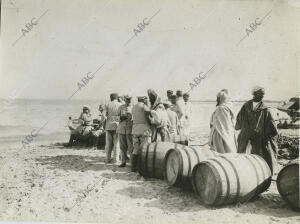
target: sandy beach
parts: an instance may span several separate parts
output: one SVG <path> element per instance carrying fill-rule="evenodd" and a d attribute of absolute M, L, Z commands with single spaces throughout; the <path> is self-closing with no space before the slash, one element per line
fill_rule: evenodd
<path fill-rule="evenodd" d="M 274 181 L 268 191 L 261 194 L 257 200 L 243 204 L 219 207 L 207 207 L 202 204 L 193 192 L 184 191 L 178 188 L 170 187 L 162 180 L 141 177 L 139 174 L 129 172 L 129 167 L 119 168 L 114 165 L 104 165 L 104 150 L 90 150 L 83 148 L 65 148 L 62 143 L 52 143 L 48 142 L 20 151 L 18 147 L 1 145 L 1 181 L 0 220 L 19 221 L 54 221 L 77 222 L 117 223 L 299 223 L 300 215 L 288 207 L 279 194 Z M 206 142 L 207 136 L 193 133 L 195 142 Z M 276 175 L 283 165 L 279 165 L 273 178 L 275 181 Z M 278 164 L 285 164 L 287 160 L 280 160 Z"/>
<path fill-rule="evenodd" d="M 1 26 L 0 107 L 0 224 L 11 221 L 34 222 L 53 222 L 143 224 L 217 224 L 222 223 L 271 224 L 275 223 L 286 224 L 300 223 L 300 213 L 291 209 L 278 192 L 276 185 L 276 179 L 279 172 L 289 161 L 299 156 L 300 125 L 292 127 L 300 115 L 299 106 L 300 0 L 239 0 L 131 0 L 127 1 L 115 0 L 2 0 L 1 9 Z M 98 136 L 103 115 L 107 116 L 105 127 L 109 152 L 112 139 L 116 140 L 115 133 L 122 134 L 121 143 L 123 147 L 128 133 L 134 134 L 134 154 L 138 154 L 140 144 L 149 129 L 149 122 L 164 134 L 166 130 L 182 135 L 190 135 L 189 145 L 200 146 L 208 143 L 210 132 L 217 152 L 235 152 L 235 136 L 242 128 L 247 134 L 245 140 L 239 141 L 240 149 L 247 145 L 251 136 L 252 152 L 275 149 L 273 142 L 277 136 L 275 121 L 279 126 L 279 140 L 280 149 L 270 188 L 254 199 L 245 203 L 216 207 L 204 205 L 193 191 L 169 186 L 164 180 L 148 178 L 130 171 L 130 163 L 124 168 L 104 163 L 105 153 L 104 149 L 93 150 L 83 147 L 67 147 L 72 128 L 81 135 L 92 134 Z M 225 172 L 226 188 L 216 195 L 224 200 L 231 199 L 230 190 L 248 193 L 252 185 L 259 185 L 260 176 L 265 180 L 266 174 L 250 158 L 246 165 L 237 160 L 232 172 Z M 129 107 L 130 96 L 132 106 L 143 99 L 149 98 L 149 109 L 139 103 L 136 112 Z M 237 175 L 237 168 L 251 176 L 246 180 Z M 198 179 L 202 186 L 217 186 L 221 181 L 210 181 L 205 185 Z M 294 186 L 289 174 L 285 175 L 291 182 L 283 178 L 283 185 Z M 166 113 L 163 104 L 177 113 Z M 187 155 L 188 161 L 196 161 L 197 152 L 194 157 Z M 124 100 L 129 103 L 121 110 L 120 105 Z M 138 155 L 132 158 L 133 164 L 137 164 Z M 210 172 L 205 171 L 203 176 L 211 177 Z M 76 130 L 75 126 L 80 123 L 84 126 Z M 227 188 L 227 197 L 221 197 Z M 242 180 L 247 189 L 240 187 Z M 291 196 L 294 192 L 285 189 Z M 232 184 L 234 174 L 237 181 Z M 234 128 L 236 119 L 239 127 Z M 172 164 L 169 170 L 176 170 Z M 242 115 L 237 117 L 242 108 Z"/>

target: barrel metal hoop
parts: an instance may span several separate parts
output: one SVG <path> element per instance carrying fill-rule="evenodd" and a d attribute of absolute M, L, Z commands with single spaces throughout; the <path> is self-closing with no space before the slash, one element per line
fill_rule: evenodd
<path fill-rule="evenodd" d="M 259 162 L 259 157 L 258 159 L 256 155 L 252 155 L 252 159 L 253 157 L 255 161 L 256 160 L 258 164 L 262 171 L 264 171 L 263 167 L 260 161 Z M 265 172 L 262 172 L 263 176 L 263 180 L 265 180 L 266 176 L 265 178 Z M 267 168 L 269 168 L 268 166 Z"/>
<path fill-rule="evenodd" d="M 156 143 L 154 147 L 153 154 L 153 164 L 152 169 L 153 177 L 155 177 L 155 168 L 156 154 L 157 147 L 158 143 Z"/>
<path fill-rule="evenodd" d="M 183 172 L 183 158 L 179 149 L 176 149 L 175 152 L 178 157 L 179 166 L 178 171 L 177 177 L 175 182 L 174 185 L 175 186 L 180 186 L 181 182 L 182 184 Z"/>
<path fill-rule="evenodd" d="M 193 151 L 195 154 L 197 158 L 197 163 L 201 162 L 200 161 L 199 155 L 197 153 L 194 147 L 190 147 Z"/>
<path fill-rule="evenodd" d="M 237 184 L 237 194 L 235 196 L 234 203 L 237 203 L 238 201 L 238 200 L 240 193 L 240 182 L 237 170 L 233 163 L 227 158 L 224 156 L 219 156 L 225 160 L 231 165 L 236 176 Z"/>
<path fill-rule="evenodd" d="M 140 162 L 138 163 L 139 169 L 139 173 L 143 176 L 145 175 L 143 171 L 143 167 L 144 161 L 143 163 L 144 156 L 143 156 L 145 152 L 144 153 L 145 149 L 146 148 L 147 150 L 147 147 L 148 147 L 150 143 L 146 143 L 148 145 L 146 146 L 145 145 L 144 143 L 144 145 L 145 147 L 143 147 L 142 147 L 140 155 Z"/>
<path fill-rule="evenodd" d="M 277 186 L 278 192 L 282 195 L 284 195 L 284 190 L 282 189 L 280 184 L 279 183 L 279 179 L 280 181 L 281 177 L 285 171 L 287 166 L 286 166 L 282 168 L 279 172 L 277 176 L 276 184 Z"/>
<path fill-rule="evenodd" d="M 191 160 L 190 155 L 187 150 L 185 146 L 183 149 L 186 154 L 188 158 L 188 171 L 187 180 L 190 176 L 191 172 Z"/>
<path fill-rule="evenodd" d="M 150 146 L 150 143 L 149 143 L 146 149 L 145 161 L 144 165 L 145 169 L 145 176 L 148 176 L 148 154 Z"/>
<path fill-rule="evenodd" d="M 263 173 L 263 181 L 266 183 L 259 189 L 261 189 L 260 192 L 261 193 L 269 187 L 271 183 L 272 174 L 269 166 L 265 161 L 263 158 L 258 155 L 252 155 L 253 157 L 258 163 L 262 171 L 264 171 L 263 166 L 264 164 L 266 171 L 267 169 L 268 174 L 267 175 L 271 176 L 267 179 L 270 179 L 270 182 L 269 182 L 266 180 L 265 172 L 261 172 Z"/>
<path fill-rule="evenodd" d="M 199 192 L 197 187 L 196 180 L 195 176 L 198 168 L 201 164 L 199 163 L 193 168 L 192 173 L 192 186 L 194 190 L 197 195 L 200 195 L 200 192 Z"/>
<path fill-rule="evenodd" d="M 246 154 L 245 153 L 245 157 L 250 163 L 254 169 L 256 174 L 257 186 L 256 191 L 255 189 L 255 194 L 256 196 L 259 192 L 258 193 L 259 187 L 258 189 L 259 183 L 259 175 L 258 177 L 259 173 L 257 170 L 255 165 L 248 156 L 250 155 Z"/>
<path fill-rule="evenodd" d="M 214 158 L 210 159 L 210 160 L 215 162 L 220 166 L 223 171 L 225 175 L 227 186 L 227 190 L 226 195 L 223 199 L 222 202 L 225 201 L 227 201 L 229 197 L 230 191 L 230 181 L 227 173 L 224 167 L 221 162 Z M 223 189 L 221 186 L 221 191 L 219 195 L 218 196 L 217 198 L 216 196 L 216 200 L 222 195 Z M 219 176 L 220 180 L 221 180 L 220 174 Z M 221 158 L 223 158 L 222 156 Z M 214 202 L 215 204 L 215 201 Z M 219 202 L 220 204 L 220 201 Z"/>

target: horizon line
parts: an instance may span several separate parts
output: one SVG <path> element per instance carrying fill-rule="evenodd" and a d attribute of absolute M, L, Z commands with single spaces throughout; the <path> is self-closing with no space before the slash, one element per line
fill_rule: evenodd
<path fill-rule="evenodd" d="M 67 101 L 67 99 L 55 98 L 4 98 L 0 97 L 1 100 L 12 100 L 10 101 L 19 100 L 37 100 L 54 101 L 54 100 L 61 101 Z M 84 100 L 91 101 L 102 101 L 106 99 L 94 99 L 90 98 L 88 99 L 72 99 L 72 101 L 86 101 Z M 196 100 L 189 100 L 192 102 L 216 102 L 216 100 L 214 99 L 208 99 L 198 100 L 194 99 Z M 265 99 L 262 101 L 269 102 L 281 102 L 286 100 L 279 100 Z M 240 99 L 238 100 L 232 100 L 232 102 L 244 102 L 252 99 Z M 109 101 L 108 97 L 107 100 L 108 101 Z"/>

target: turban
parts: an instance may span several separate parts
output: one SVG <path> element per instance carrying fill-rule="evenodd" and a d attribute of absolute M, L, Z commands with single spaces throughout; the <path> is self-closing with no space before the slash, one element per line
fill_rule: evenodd
<path fill-rule="evenodd" d="M 229 90 L 227 89 L 222 89 L 221 91 L 225 92 L 225 93 L 229 94 Z"/>
<path fill-rule="evenodd" d="M 217 98 L 219 99 L 219 104 L 226 103 L 227 103 L 231 100 L 230 99 L 229 95 L 226 91 L 222 90 L 217 94 Z"/>
<path fill-rule="evenodd" d="M 252 89 L 252 94 L 254 94 L 256 92 L 260 90 L 264 90 L 264 88 L 260 86 L 254 86 Z"/>
<path fill-rule="evenodd" d="M 156 92 L 152 89 L 148 89 L 147 91 L 148 95 L 152 95 L 156 97 L 157 97 L 157 96 Z"/>

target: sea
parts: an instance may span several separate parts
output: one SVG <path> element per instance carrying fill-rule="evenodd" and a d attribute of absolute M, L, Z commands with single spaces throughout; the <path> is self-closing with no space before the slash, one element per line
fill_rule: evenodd
<path fill-rule="evenodd" d="M 32 133 L 36 133 L 36 131 L 40 129 L 38 136 L 34 138 L 33 143 L 46 143 L 68 142 L 70 132 L 67 125 L 69 117 L 78 118 L 82 110 L 82 105 L 90 105 L 92 116 L 96 119 L 99 114 L 98 109 L 100 102 L 96 100 L 56 100 L 22 99 L 16 99 L 12 100 L 4 99 L 0 99 L 0 143 L 12 143 L 21 145 L 22 140 Z M 209 127 L 210 117 L 214 110 L 217 102 L 200 101 L 196 101 L 192 102 L 193 108 L 193 113 L 191 125 L 191 130 L 195 135 L 208 136 L 209 134 Z M 244 102 L 233 102 L 233 110 L 236 115 Z M 281 117 L 286 115 L 276 109 L 275 110 L 277 103 L 268 103 L 274 110 L 275 116 L 279 113 Z"/>

